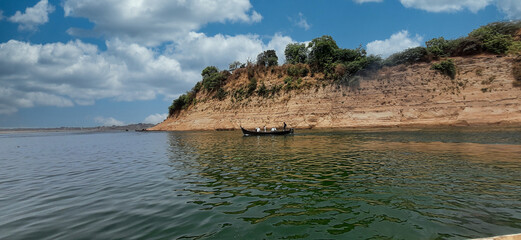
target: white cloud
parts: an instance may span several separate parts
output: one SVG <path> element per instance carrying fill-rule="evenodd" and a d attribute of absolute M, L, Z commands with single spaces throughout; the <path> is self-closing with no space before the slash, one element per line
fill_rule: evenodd
<path fill-rule="evenodd" d="M 181 70 L 179 62 L 170 56 L 160 54 L 148 48 L 134 44 L 128 44 L 115 40 L 107 42 L 107 52 L 100 52 L 95 45 L 86 44 L 78 40 L 66 43 L 34 44 L 12 40 L 0 45 L 0 90 L 4 93 L 0 95 L 0 113 L 10 113 L 15 112 L 17 108 L 22 108 L 38 106 L 59 106 L 88 105 L 93 104 L 96 99 L 111 98 L 122 101 L 145 100 L 156 98 L 157 94 L 169 96 L 191 87 L 199 77 L 198 72 L 189 69 Z"/>
<path fill-rule="evenodd" d="M 435 0 L 437 1 L 429 0 L 400 0 L 403 6 L 410 8 L 415 8 L 423 10 L 430 12 L 455 12 L 467 9 L 474 13 L 484 8 L 495 0 L 457 0 L 459 1 L 451 0 Z"/>
<path fill-rule="evenodd" d="M 248 59 L 255 59 L 257 54 L 268 49 L 275 49 L 279 57 L 279 62 L 283 63 L 284 47 L 293 40 L 288 37 L 277 34 L 265 45 L 258 35 L 225 36 L 220 34 L 208 37 L 204 34 L 191 32 L 183 39 L 169 46 L 164 53 L 135 43 L 129 43 L 116 39 L 106 41 L 107 51 L 100 51 L 96 45 L 88 44 L 78 40 L 65 43 L 34 44 L 13 40 L 0 44 L 0 114 L 14 113 L 20 108 L 28 108 L 38 106 L 52 106 L 65 107 L 77 105 L 93 105 L 96 100 L 109 98 L 119 101 L 151 100 L 161 96 L 169 100 L 192 88 L 195 83 L 201 79 L 200 72 L 205 66 L 214 65 L 226 70 L 230 62 L 237 60 L 244 62 Z"/>
<path fill-rule="evenodd" d="M 506 14 L 508 19 L 521 19 L 521 1 L 517 0 L 498 0 L 496 6 L 497 4 L 498 9 Z"/>
<path fill-rule="evenodd" d="M 218 34 L 210 37 L 202 33 L 191 32 L 187 36 L 170 47 L 176 57 L 182 64 L 183 68 L 198 69 L 202 69 L 206 66 L 213 65 L 221 69 L 226 69 L 230 63 L 236 60 L 244 63 L 248 60 L 255 60 L 257 55 L 263 51 L 270 49 L 276 50 L 279 62 L 283 62 L 284 58 L 284 50 L 286 45 L 292 42 L 292 38 L 278 34 L 272 37 L 268 44 L 264 44 L 259 35 L 244 35 L 230 36 Z"/>
<path fill-rule="evenodd" d="M 4 19 L 5 18 L 3 14 L 3 12 L 4 11 L 0 10 L 0 21 Z"/>
<path fill-rule="evenodd" d="M 367 44 L 367 54 L 379 55 L 384 58 L 385 58 L 394 53 L 410 48 L 420 46 L 423 39 L 422 37 L 418 35 L 411 37 L 407 30 L 403 30 L 397 33 L 392 34 L 390 38 L 385 40 L 376 40 L 371 42 Z"/>
<path fill-rule="evenodd" d="M 476 13 L 490 5 L 495 4 L 498 9 L 502 12 L 506 14 L 508 19 L 521 19 L 521 1 L 517 0 L 446 0 L 400 0 L 403 6 L 409 8 L 414 8 L 436 13 L 441 12 L 456 12 L 461 11 L 467 9 L 472 12 Z M 357 3 L 376 2 L 383 2 L 383 0 L 352 0 Z"/>
<path fill-rule="evenodd" d="M 288 19 L 295 24 L 297 26 L 304 29 L 306 31 L 310 29 L 311 25 L 309 25 L 306 19 L 303 14 L 304 13 L 299 12 L 298 15 L 298 19 L 294 19 L 290 18 Z"/>
<path fill-rule="evenodd" d="M 94 118 L 94 120 L 95 122 L 104 126 L 121 126 L 125 125 L 125 123 L 116 119 L 112 117 L 109 117 L 107 118 L 99 116 L 99 117 Z"/>
<path fill-rule="evenodd" d="M 381 2 L 384 0 L 354 0 L 354 2 L 359 3 L 376 2 Z"/>
<path fill-rule="evenodd" d="M 190 32 L 197 30 L 207 23 L 216 22 L 239 22 L 252 23 L 261 21 L 262 17 L 259 13 L 253 10 L 249 0 L 216 0 L 212 1 L 194 0 L 187 1 L 183 0 L 153 0 L 147 1 L 125 0 L 65 0 L 64 5 L 65 16 L 87 18 L 96 25 L 92 31 L 81 29 L 69 29 L 69 33 L 76 36 L 89 35 L 102 35 L 111 38 L 118 38 L 124 41 L 135 42 L 149 46 L 159 45 L 163 42 L 170 42 L 183 37 Z"/>
<path fill-rule="evenodd" d="M 27 7 L 24 14 L 18 11 L 12 16 L 7 20 L 19 24 L 19 30 L 34 30 L 37 26 L 48 22 L 49 20 L 48 15 L 55 10 L 54 6 L 50 5 L 47 0 L 42 0 L 33 7 Z"/>
<path fill-rule="evenodd" d="M 168 114 L 166 113 L 162 114 L 156 113 L 158 114 L 153 114 L 148 116 L 144 119 L 143 123 L 153 124 L 157 124 L 161 122 L 167 118 L 168 116 Z"/>

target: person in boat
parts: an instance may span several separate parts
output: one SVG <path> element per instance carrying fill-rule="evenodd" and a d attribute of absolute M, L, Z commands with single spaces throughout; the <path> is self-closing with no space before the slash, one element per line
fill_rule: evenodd
<path fill-rule="evenodd" d="M 266 132 L 266 126 L 264 126 L 264 132 Z"/>
<path fill-rule="evenodd" d="M 283 122 L 283 130 L 285 131 L 287 126 L 285 122 Z"/>
<path fill-rule="evenodd" d="M 256 128 L 256 131 L 259 132 L 260 132 L 260 127 Z"/>

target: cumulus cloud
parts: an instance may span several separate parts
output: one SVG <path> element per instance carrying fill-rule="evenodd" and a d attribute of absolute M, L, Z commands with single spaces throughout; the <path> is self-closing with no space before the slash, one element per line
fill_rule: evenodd
<path fill-rule="evenodd" d="M 359 3 L 376 2 L 381 2 L 384 0 L 354 0 L 354 2 Z"/>
<path fill-rule="evenodd" d="M 108 98 L 125 101 L 154 99 L 158 93 L 169 97 L 182 89 L 187 89 L 192 86 L 199 74 L 189 70 L 181 70 L 179 62 L 170 56 L 162 55 L 148 48 L 134 44 L 128 44 L 115 40 L 107 42 L 107 52 L 100 52 L 95 45 L 87 44 L 78 40 L 65 43 L 34 44 L 13 40 L 0 44 L 0 89 L 3 94 L 0 95 L 0 113 L 13 113 L 19 108 L 39 106 L 59 106 L 88 105 L 99 99 Z"/>
<path fill-rule="evenodd" d="M 491 4 L 495 0 L 461 0 L 457 1 L 451 0 L 439 0 L 435 1 L 429 0 L 400 0 L 403 6 L 410 8 L 415 8 L 423 10 L 430 12 L 453 12 L 460 11 L 466 9 L 470 10 L 470 11 L 475 13 L 480 10 Z"/>
<path fill-rule="evenodd" d="M 521 19 L 521 1 L 517 0 L 498 0 L 496 6 L 497 4 L 498 9 L 506 14 L 509 19 Z"/>
<path fill-rule="evenodd" d="M 168 116 L 169 115 L 165 113 L 163 114 L 156 113 L 158 114 L 153 114 L 148 116 L 144 119 L 143 123 L 152 124 L 157 124 L 161 122 L 167 118 Z"/>
<path fill-rule="evenodd" d="M 285 46 L 293 41 L 290 37 L 275 34 L 266 45 L 258 35 L 244 35 L 230 36 L 219 34 L 212 36 L 208 36 L 203 33 L 199 33 L 191 32 L 184 38 L 169 47 L 184 68 L 203 69 L 205 66 L 214 65 L 222 69 L 226 69 L 230 63 L 236 60 L 243 62 L 256 59 L 256 56 L 263 51 L 270 49 L 276 50 L 280 62 L 284 62 L 284 52 Z"/>
<path fill-rule="evenodd" d="M 293 40 L 289 37 L 276 34 L 266 45 L 258 35 L 247 35 L 227 36 L 223 35 L 207 36 L 201 33 L 192 32 L 168 48 L 165 52 L 160 52 L 155 49 L 134 43 L 129 43 L 116 39 L 106 41 L 107 51 L 100 51 L 96 45 L 88 44 L 78 40 L 64 43 L 35 44 L 14 40 L 0 44 L 0 114 L 15 113 L 17 109 L 39 106 L 54 106 L 65 107 L 77 105 L 93 105 L 96 100 L 109 98 L 119 101 L 151 100 L 160 96 L 171 99 L 188 90 L 201 79 L 200 72 L 205 66 L 214 65 L 223 69 L 227 68 L 230 62 L 237 60 L 244 62 L 248 59 L 254 59 L 259 53 L 268 49 L 275 49 L 280 57 L 279 62 L 283 62 L 284 47 Z"/>
<path fill-rule="evenodd" d="M 125 125 L 125 123 L 116 119 L 112 117 L 107 117 L 109 118 L 99 116 L 99 117 L 94 118 L 94 121 L 97 123 L 102 125 L 103 126 L 121 126 Z"/>
<path fill-rule="evenodd" d="M 253 10 L 249 0 L 219 0 L 211 1 L 193 0 L 189 1 L 181 0 L 166 1 L 162 0 L 141 1 L 129 0 L 107 0 L 103 1 L 93 0 L 65 0 L 63 5 L 66 16 L 87 18 L 96 26 L 91 30 L 73 28 L 68 30 L 68 33 L 76 36 L 91 35 L 102 35 L 111 38 L 116 37 L 124 41 L 135 42 L 149 46 L 154 46 L 165 42 L 174 41 L 192 31 L 197 30 L 207 23 L 214 22 L 239 22 L 252 23 L 261 21 L 262 17 L 259 13 Z"/>
<path fill-rule="evenodd" d="M 407 30 L 403 30 L 397 33 L 392 34 L 390 38 L 385 40 L 376 40 L 371 42 L 367 44 L 367 54 L 379 55 L 384 58 L 385 58 L 394 53 L 399 52 L 406 49 L 419 46 L 423 40 L 422 36 L 417 35 L 412 38 Z"/>
<path fill-rule="evenodd" d="M 461 11 L 467 9 L 472 12 L 476 13 L 490 5 L 495 5 L 501 12 L 505 13 L 508 19 L 521 19 L 521 1 L 517 0 L 460 0 L 456 1 L 452 0 L 438 0 L 434 1 L 430 0 L 400 0 L 403 6 L 410 8 L 414 8 L 436 13 L 441 12 L 456 12 Z M 383 2 L 383 0 L 352 0 L 357 3 L 376 2 Z"/>
<path fill-rule="evenodd" d="M 13 16 L 9 17 L 9 21 L 19 24 L 19 30 L 34 30 L 38 26 L 48 22 L 49 20 L 48 15 L 55 10 L 54 6 L 50 5 L 47 0 L 42 0 L 35 5 L 36 6 L 26 8 L 25 13 L 18 11 Z"/>
<path fill-rule="evenodd" d="M 290 21 L 295 25 L 306 30 L 306 31 L 310 29 L 311 25 L 309 24 L 308 23 L 306 19 L 303 14 L 304 13 L 299 12 L 298 14 L 298 18 L 297 19 L 289 18 Z"/>

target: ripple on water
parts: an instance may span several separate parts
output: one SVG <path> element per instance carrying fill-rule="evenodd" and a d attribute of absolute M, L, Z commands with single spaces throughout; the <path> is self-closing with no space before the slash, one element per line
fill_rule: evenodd
<path fill-rule="evenodd" d="M 466 238 L 521 232 L 521 147 L 520 129 L 472 130 L 427 130 L 299 131 L 295 136 L 277 137 L 241 137 L 239 132 L 113 133 L 91 134 L 44 134 L 2 137 L 0 164 L 0 205 L 0 238 L 5 239 L 166 239 L 298 239 L 388 238 L 405 239 Z"/>

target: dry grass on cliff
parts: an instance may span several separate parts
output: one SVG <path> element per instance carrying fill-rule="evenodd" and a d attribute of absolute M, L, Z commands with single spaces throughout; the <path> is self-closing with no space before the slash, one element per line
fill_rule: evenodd
<path fill-rule="evenodd" d="M 521 57 L 517 57 L 519 58 L 514 59 L 512 70 L 512 71 L 514 78 L 513 86 L 516 87 L 521 87 Z"/>

